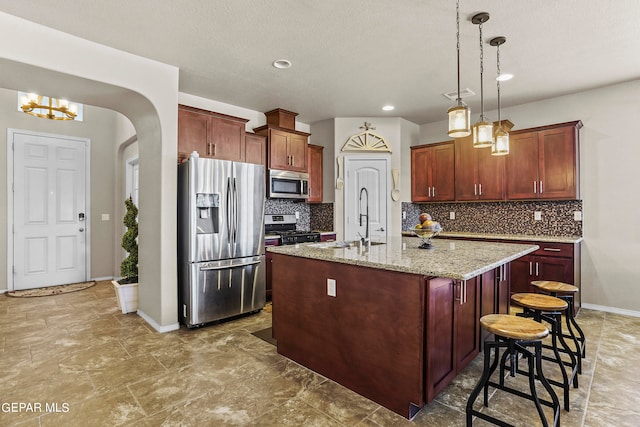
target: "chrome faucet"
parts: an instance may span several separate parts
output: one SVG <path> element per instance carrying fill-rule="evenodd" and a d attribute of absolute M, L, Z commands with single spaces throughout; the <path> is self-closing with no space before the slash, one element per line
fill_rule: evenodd
<path fill-rule="evenodd" d="M 359 225 L 362 226 L 362 221 L 364 216 L 366 218 L 365 231 L 365 236 L 363 237 L 358 233 L 360 235 L 362 244 L 369 244 L 370 239 L 369 230 L 370 223 L 369 222 L 369 199 L 368 190 L 363 186 L 360 191 L 359 198 L 359 210 L 362 206 L 362 196 L 364 191 L 366 198 L 365 200 L 366 204 L 366 214 L 359 213 Z"/>

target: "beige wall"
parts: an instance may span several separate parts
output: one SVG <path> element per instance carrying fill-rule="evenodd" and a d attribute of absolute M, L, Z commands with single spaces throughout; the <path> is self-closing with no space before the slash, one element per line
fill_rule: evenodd
<path fill-rule="evenodd" d="M 157 330 L 164 331 L 178 328 L 176 307 L 177 303 L 176 222 L 175 196 L 177 187 L 175 168 L 177 143 L 178 68 L 174 67 L 78 38 L 4 13 L 0 13 L 0 38 L 13 41 L 4 45 L 0 55 L 0 87 L 44 93 L 56 97 L 64 96 L 82 103 L 111 109 L 120 112 L 130 120 L 134 127 L 140 144 L 140 181 L 145 190 L 140 199 L 139 255 L 140 259 L 139 314 Z M 47 50 L 42 48 L 42 40 L 48 40 Z"/>
<path fill-rule="evenodd" d="M 7 239 L 6 217 L 7 213 L 7 152 L 5 148 L 8 128 L 86 138 L 90 139 L 90 209 L 91 253 L 90 268 L 92 278 L 112 277 L 114 275 L 113 266 L 114 253 L 113 248 L 115 215 L 113 209 L 114 204 L 115 156 L 117 122 L 127 119 L 113 111 L 85 105 L 83 122 L 55 121 L 38 118 L 17 111 L 17 92 L 0 88 L 0 137 L 4 141 L 0 156 L 0 261 L 0 277 L 7 277 L 8 266 L 6 261 Z M 109 214 L 111 218 L 107 221 L 101 220 L 103 214 Z M 0 290 L 6 287 L 0 285 Z"/>
<path fill-rule="evenodd" d="M 631 314 L 640 315 L 640 237 L 638 214 L 640 210 L 640 197 L 638 191 L 638 160 L 640 156 L 640 146 L 631 126 L 636 124 L 640 115 L 640 80 L 602 88 L 529 104 L 503 109 L 502 116 L 512 121 L 515 125 L 514 130 L 582 119 L 584 126 L 580 132 L 581 192 L 584 214 L 582 253 L 582 301 L 589 306 Z M 420 144 L 446 140 L 446 121 L 421 126 Z M 489 112 L 488 117 L 496 117 L 495 112 Z"/>
<path fill-rule="evenodd" d="M 345 153 L 341 152 L 343 146 L 350 137 L 363 131 L 360 127 L 365 121 L 371 123 L 376 129 L 372 131 L 384 138 L 392 153 L 363 153 L 351 152 L 346 154 L 350 156 L 388 156 L 390 160 L 390 169 L 399 169 L 401 174 L 400 179 L 400 187 L 406 189 L 408 181 L 410 184 L 410 158 L 408 161 L 405 152 L 411 144 L 418 140 L 419 126 L 402 118 L 394 117 L 390 118 L 372 117 L 353 118 L 338 118 L 328 121 L 319 122 L 318 127 L 321 133 L 326 135 L 333 121 L 333 151 L 333 157 L 328 159 L 324 158 L 325 164 L 324 173 L 335 177 L 323 191 L 327 193 L 334 192 L 334 223 L 338 240 L 344 239 L 344 190 L 335 189 L 335 179 L 337 175 L 330 172 L 335 170 L 336 156 L 344 157 Z M 401 216 L 401 201 L 410 199 L 410 193 L 407 197 L 406 192 L 401 194 L 400 201 L 392 201 L 389 193 L 388 198 L 389 206 L 388 235 L 400 235 L 402 223 Z M 392 185 L 391 172 L 388 173 L 389 189 Z M 312 134 L 316 128 L 315 124 L 311 126 Z M 405 166 L 409 161 L 409 171 Z M 330 200 L 326 195 L 324 200 Z"/>

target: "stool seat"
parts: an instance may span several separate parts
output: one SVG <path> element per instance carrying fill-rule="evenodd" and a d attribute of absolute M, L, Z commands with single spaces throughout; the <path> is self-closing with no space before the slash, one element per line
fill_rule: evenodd
<path fill-rule="evenodd" d="M 503 314 L 490 314 L 481 317 L 480 321 L 481 325 L 488 331 L 494 334 L 507 338 L 530 341 L 543 339 L 548 335 L 549 331 L 544 325 L 531 319 Z"/>
<path fill-rule="evenodd" d="M 511 296 L 511 300 L 523 307 L 536 310 L 549 311 L 561 311 L 567 309 L 568 305 L 567 302 L 559 298 L 542 294 L 524 293 L 516 293 Z"/>
<path fill-rule="evenodd" d="M 580 290 L 575 286 L 567 283 L 555 281 L 532 281 L 531 284 L 536 287 L 542 290 L 549 292 L 572 293 L 576 293 Z"/>

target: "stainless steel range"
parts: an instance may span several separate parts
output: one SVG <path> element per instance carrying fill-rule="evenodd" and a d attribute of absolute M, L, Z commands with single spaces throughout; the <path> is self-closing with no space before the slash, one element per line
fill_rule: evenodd
<path fill-rule="evenodd" d="M 298 243 L 313 242 L 320 242 L 320 232 L 297 230 L 297 223 L 295 215 L 289 214 L 267 214 L 265 217 L 265 234 L 269 235 L 271 234 L 280 235 L 280 245 L 289 245 Z"/>

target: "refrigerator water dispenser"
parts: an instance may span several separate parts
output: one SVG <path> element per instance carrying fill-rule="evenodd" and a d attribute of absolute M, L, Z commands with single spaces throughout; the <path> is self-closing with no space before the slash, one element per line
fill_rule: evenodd
<path fill-rule="evenodd" d="M 196 228 L 198 234 L 204 234 L 219 233 L 219 209 L 220 193 L 197 193 L 196 196 L 197 220 Z"/>

